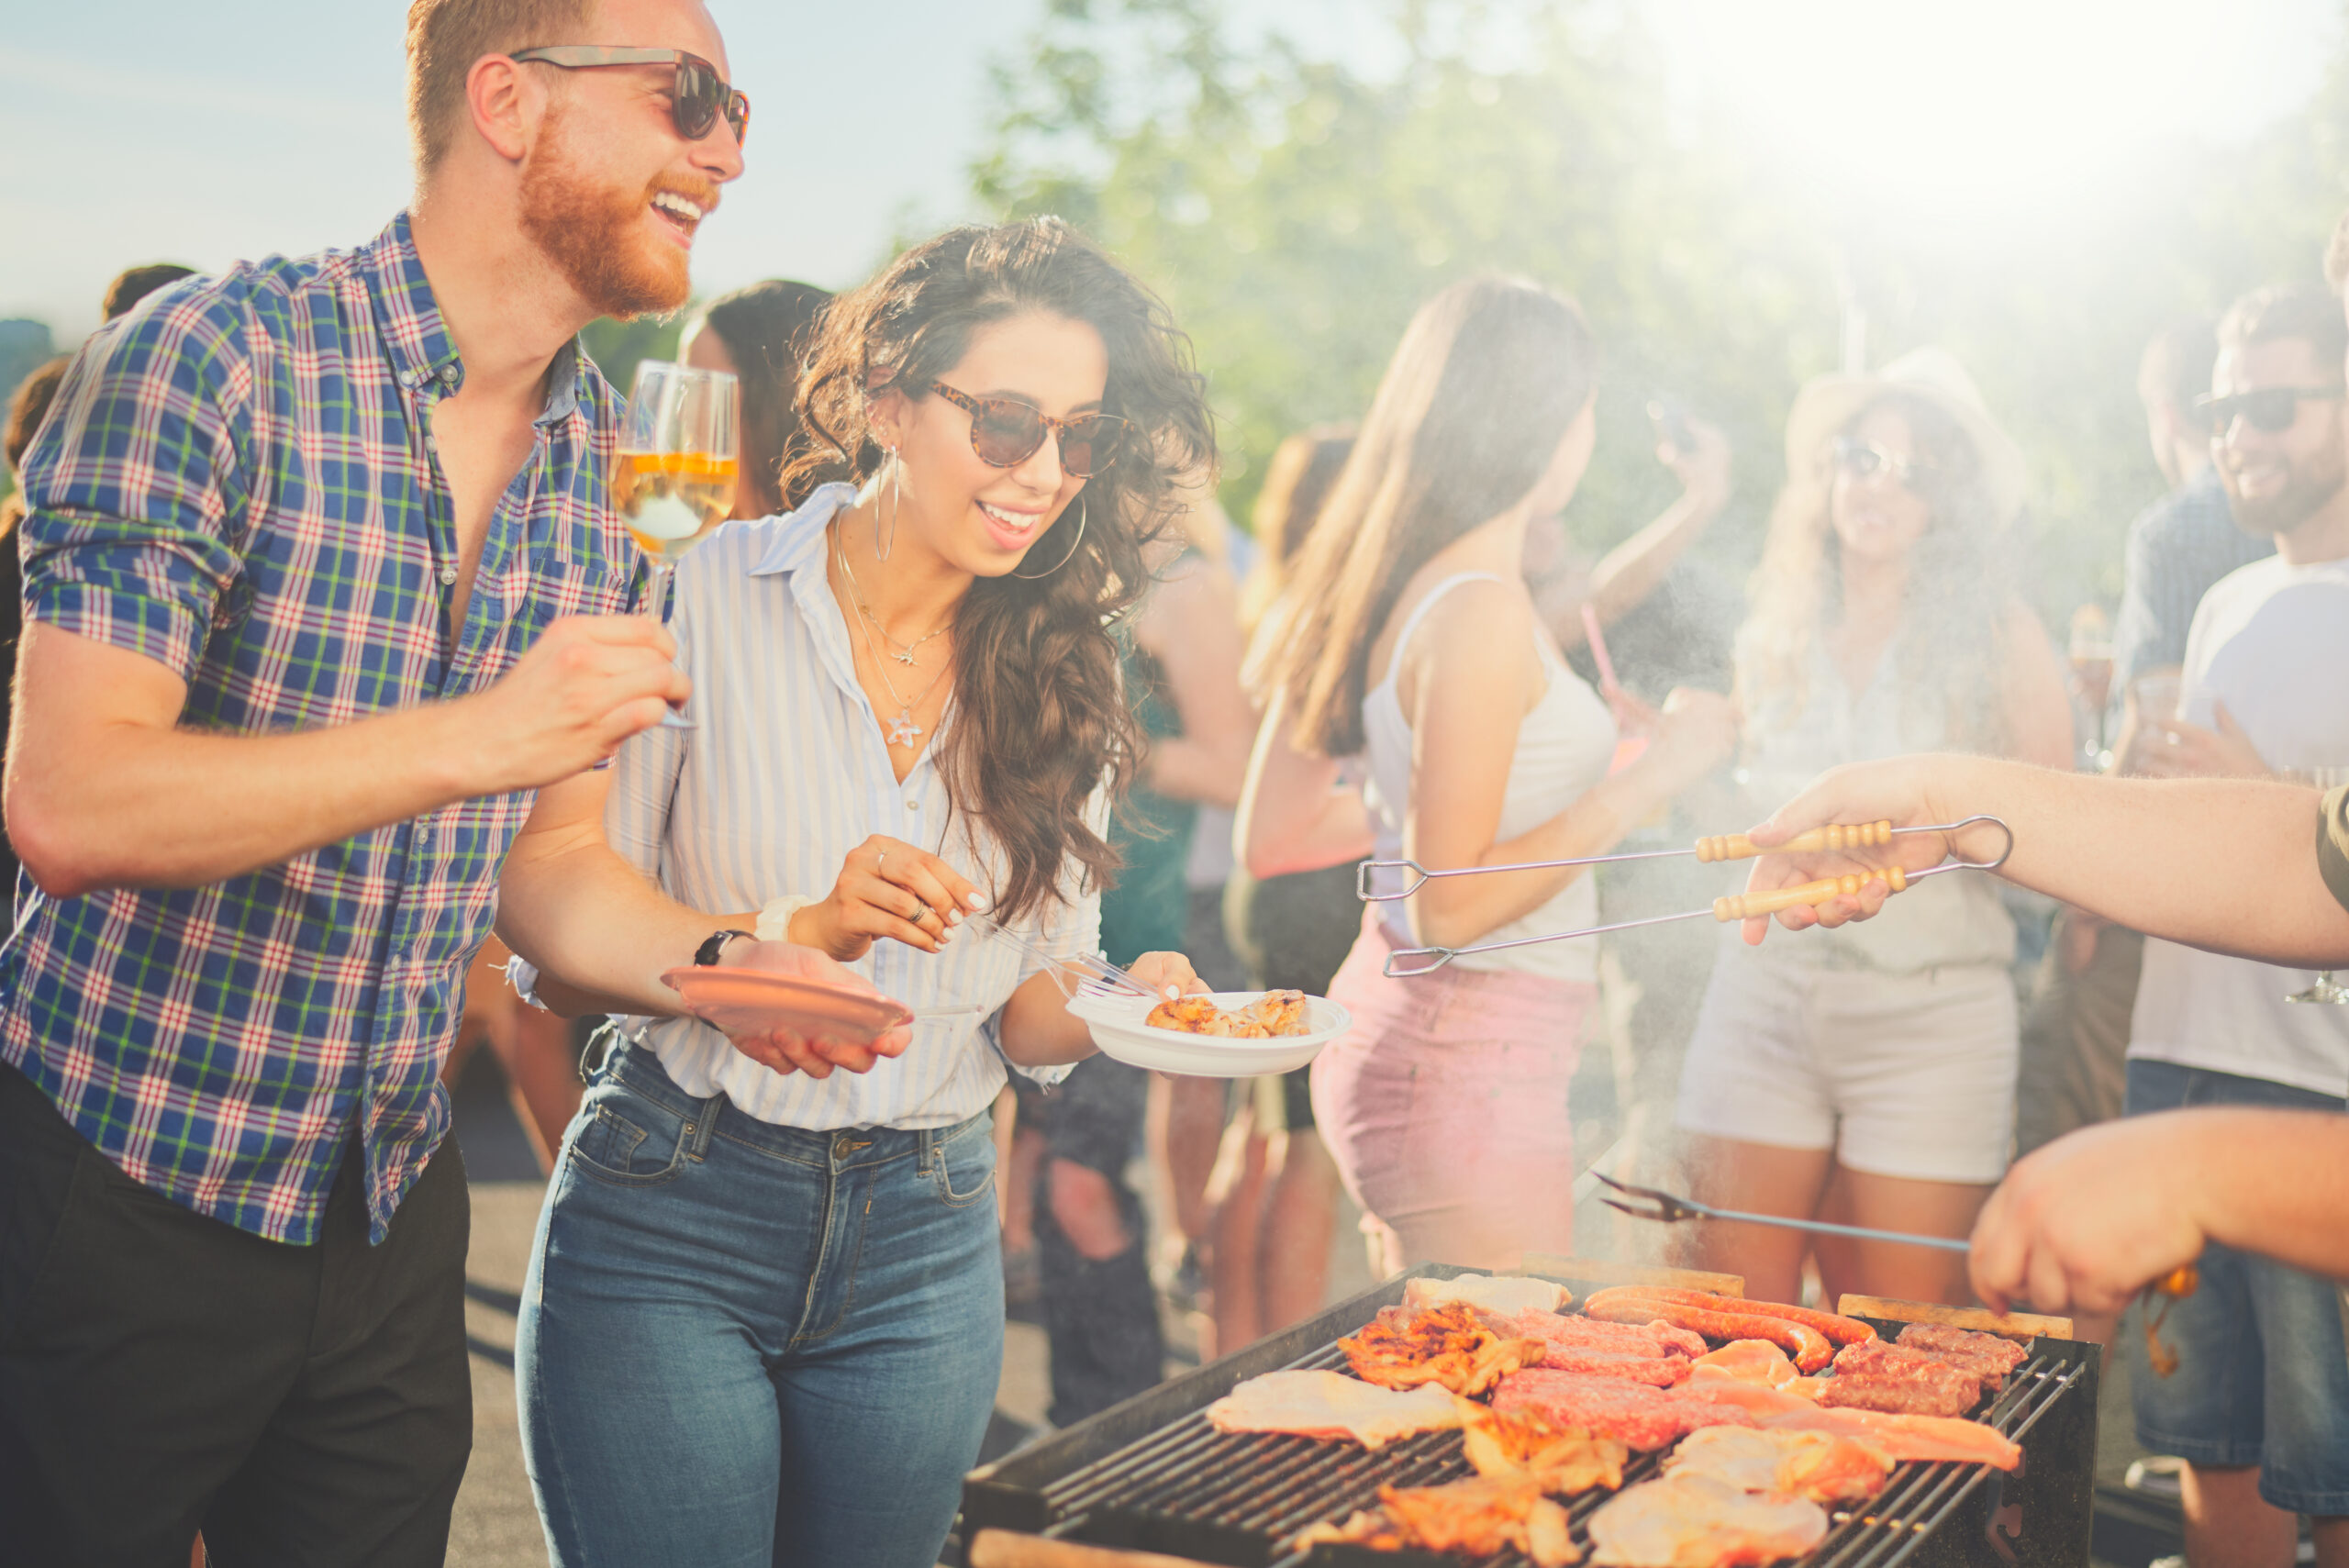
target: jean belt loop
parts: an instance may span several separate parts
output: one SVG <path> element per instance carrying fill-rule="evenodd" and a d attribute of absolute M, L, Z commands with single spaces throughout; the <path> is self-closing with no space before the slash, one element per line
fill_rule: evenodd
<path fill-rule="evenodd" d="M 932 1165 L 933 1154 L 942 1150 L 943 1137 L 940 1129 L 927 1128 L 919 1132 L 917 1175 L 923 1176 L 930 1174 Z"/>
<path fill-rule="evenodd" d="M 727 1096 L 721 1091 L 697 1103 L 688 1120 L 687 1157 L 696 1162 L 702 1161 L 705 1157 Z"/>

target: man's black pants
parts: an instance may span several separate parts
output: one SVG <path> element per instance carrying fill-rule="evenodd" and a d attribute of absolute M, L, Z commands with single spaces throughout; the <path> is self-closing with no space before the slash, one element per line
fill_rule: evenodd
<path fill-rule="evenodd" d="M 470 1207 L 454 1140 L 444 1143 L 402 1205 L 383 1245 L 371 1247 L 356 1140 L 336 1179 L 319 1240 L 307 1248 L 275 1243 L 197 1214 L 132 1181 L 71 1127 L 22 1073 L 0 1062 L 0 1568 L 184 1568 L 198 1528 L 220 1567 L 440 1564 L 471 1440 L 471 1389 L 462 1308 Z"/>

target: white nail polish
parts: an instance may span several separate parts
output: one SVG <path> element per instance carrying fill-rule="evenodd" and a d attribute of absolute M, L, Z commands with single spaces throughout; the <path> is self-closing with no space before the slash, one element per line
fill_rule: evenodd
<path fill-rule="evenodd" d="M 974 889 L 967 895 L 966 902 L 973 910 L 984 910 L 988 907 L 989 901 L 984 893 Z"/>

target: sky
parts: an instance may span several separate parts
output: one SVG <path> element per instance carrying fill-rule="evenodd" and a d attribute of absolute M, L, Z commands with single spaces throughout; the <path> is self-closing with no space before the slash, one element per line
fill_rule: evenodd
<path fill-rule="evenodd" d="M 375 233 L 407 195 L 399 0 L 79 0 L 16 6 L 0 40 L 0 315 L 42 317 L 68 342 L 95 323 L 98 296 L 114 272 L 135 261 L 173 259 L 213 270 L 241 257 L 358 244 Z M 2332 0 L 1616 0 L 1642 13 L 1668 52 L 1675 96 L 1688 113 L 1725 110 L 1826 179 L 1887 200 L 1929 202 L 1945 216 L 2032 201 L 2060 204 L 2099 167 L 2149 142 L 2237 140 L 2308 97 L 2339 34 Z M 756 106 L 748 172 L 697 241 L 696 288 L 705 295 L 775 274 L 841 287 L 876 266 L 893 235 L 972 215 L 965 181 L 989 112 L 988 64 L 1015 54 L 1044 0 L 888 0 L 885 7 L 803 0 L 714 0 L 738 81 Z M 1278 24 L 1352 54 L 1384 0 L 1230 0 L 1243 24 Z"/>

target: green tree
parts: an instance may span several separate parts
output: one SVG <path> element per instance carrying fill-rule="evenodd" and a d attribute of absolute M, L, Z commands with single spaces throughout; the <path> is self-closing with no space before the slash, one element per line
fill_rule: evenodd
<path fill-rule="evenodd" d="M 1394 5 L 1378 38 L 1319 49 L 1280 35 L 1242 42 L 1216 0 L 1056 0 L 1021 60 L 997 72 L 998 124 L 973 174 L 979 196 L 1001 215 L 1058 212 L 1097 237 L 1164 295 L 1195 341 L 1224 428 L 1226 503 L 1243 517 L 1268 451 L 1291 428 L 1360 413 L 1408 317 L 1431 292 L 1470 270 L 1517 272 L 1575 295 L 1605 349 L 1598 455 L 1571 520 L 1598 548 L 1642 523 L 1669 493 L 1641 406 L 1653 391 L 1673 391 L 1728 429 L 1738 451 L 1739 507 L 1704 547 L 1734 573 L 1751 560 L 1769 502 L 1783 479 L 1783 417 L 1800 382 L 1837 365 L 1842 306 L 1838 267 L 1869 316 L 1875 361 L 1925 340 L 1942 342 L 1966 361 L 2032 462 L 2033 506 L 2016 542 L 2042 611 L 2057 620 L 2081 597 L 2117 592 L 2121 528 L 2158 490 L 2132 389 L 2142 343 L 2173 316 L 2213 309 L 2256 284 L 2311 273 L 2342 198 L 2349 102 L 2343 75 L 2246 150 L 2166 157 L 2111 193 L 2107 218 L 1995 254 L 1875 230 L 1865 209 L 1838 210 L 1747 151 L 1732 125 L 1670 121 L 1662 59 L 1635 19 L 1589 5 Z M 1398 63 L 1370 71 L 1351 61 L 1384 53 Z"/>

